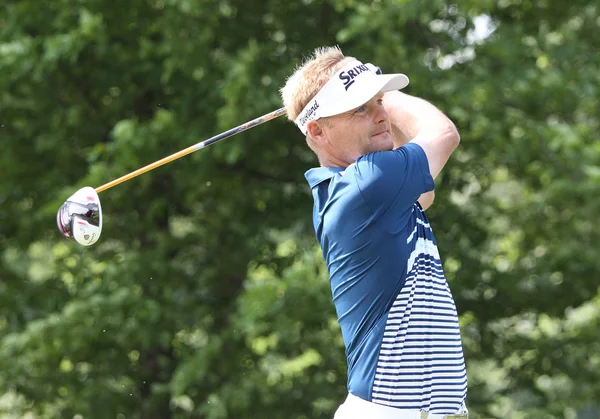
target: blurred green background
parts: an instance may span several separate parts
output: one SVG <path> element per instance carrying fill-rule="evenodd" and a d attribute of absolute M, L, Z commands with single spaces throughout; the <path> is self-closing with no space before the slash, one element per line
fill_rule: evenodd
<path fill-rule="evenodd" d="M 104 232 L 98 244 L 86 249 L 60 236 L 54 218 L 59 206 L 81 186 L 97 186 L 281 106 L 278 91 L 294 68 L 317 46 L 338 44 L 346 54 L 410 76 L 407 92 L 432 101 L 454 120 L 463 141 L 437 182 L 436 204 L 428 211 L 459 311 L 469 378 L 468 405 L 474 418 L 600 418 L 600 136 L 600 6 L 593 0 L 468 0 L 452 3 L 441 0 L 250 0 L 246 1 L 184 0 L 4 0 L 0 5 L 0 418 L 110 418 L 121 419 L 330 418 L 346 394 L 345 356 L 326 275 L 311 223 L 312 200 L 303 173 L 318 163 L 297 129 L 282 117 L 103 192 Z"/>

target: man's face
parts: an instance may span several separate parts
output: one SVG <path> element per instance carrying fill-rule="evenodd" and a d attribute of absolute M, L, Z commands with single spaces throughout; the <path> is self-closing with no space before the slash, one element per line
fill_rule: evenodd
<path fill-rule="evenodd" d="M 342 114 L 318 120 L 322 136 L 318 142 L 321 149 L 330 156 L 330 159 L 344 167 L 354 162 L 360 157 L 371 152 L 389 150 L 393 150 L 393 143 L 389 116 L 383 105 L 383 93 L 379 93 L 363 106 Z"/>

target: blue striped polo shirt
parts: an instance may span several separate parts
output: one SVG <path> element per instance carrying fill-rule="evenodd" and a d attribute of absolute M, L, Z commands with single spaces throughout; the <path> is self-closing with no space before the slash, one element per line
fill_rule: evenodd
<path fill-rule="evenodd" d="M 427 218 L 417 201 L 420 195 L 435 188 L 424 150 L 416 143 L 409 143 L 395 150 L 370 153 L 361 157 L 347 168 L 318 167 L 305 173 L 314 197 L 313 224 L 329 272 L 332 295 L 345 346 L 348 369 L 348 391 L 367 401 L 403 409 L 423 409 L 432 413 L 450 414 L 459 412 L 466 398 L 467 380 L 456 308 L 444 274 L 434 235 Z"/>

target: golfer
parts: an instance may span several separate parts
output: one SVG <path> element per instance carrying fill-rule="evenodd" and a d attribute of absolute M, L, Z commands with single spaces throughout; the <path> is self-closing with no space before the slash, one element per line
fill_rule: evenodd
<path fill-rule="evenodd" d="M 345 56 L 337 46 L 318 49 L 287 81 L 281 92 L 288 116 L 306 137 L 307 142 L 318 158 L 321 167 L 310 169 L 305 175 L 314 197 L 313 224 L 329 273 L 333 300 L 344 340 L 348 371 L 348 397 L 335 413 L 335 419 L 417 419 L 468 418 L 466 407 L 467 380 L 456 308 L 444 274 L 432 228 L 424 212 L 434 201 L 434 181 L 459 143 L 459 135 L 453 123 L 435 107 L 424 100 L 398 92 L 410 82 L 404 74 L 381 74 L 376 67 Z"/>

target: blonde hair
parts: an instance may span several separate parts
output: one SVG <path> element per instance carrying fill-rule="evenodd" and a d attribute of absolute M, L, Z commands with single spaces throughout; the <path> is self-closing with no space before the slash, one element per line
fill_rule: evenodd
<path fill-rule="evenodd" d="M 307 104 L 319 91 L 334 74 L 348 62 L 355 59 L 352 57 L 345 57 L 339 47 L 322 47 L 315 49 L 311 57 L 304 61 L 287 80 L 285 86 L 280 91 L 283 103 L 286 109 L 288 119 L 294 121 Z"/>

